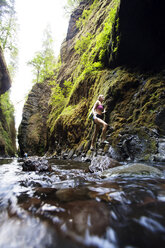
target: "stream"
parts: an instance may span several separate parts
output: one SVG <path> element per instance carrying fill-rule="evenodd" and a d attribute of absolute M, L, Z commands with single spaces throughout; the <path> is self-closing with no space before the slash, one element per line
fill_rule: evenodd
<path fill-rule="evenodd" d="M 161 248 L 165 248 L 165 164 L 161 163 L 156 163 L 149 165 L 155 167 L 162 171 L 162 176 L 154 175 L 116 175 L 103 179 L 99 175 L 99 173 L 92 173 L 88 172 L 89 163 L 85 163 L 65 160 L 49 159 L 49 163 L 52 167 L 52 172 L 38 172 L 34 171 L 28 172 L 22 170 L 22 160 L 18 158 L 8 159 L 0 158 L 0 165 L 0 248 L 57 248 L 61 247 L 74 248 L 89 247 L 112 248 L 152 248 L 156 247 Z"/>

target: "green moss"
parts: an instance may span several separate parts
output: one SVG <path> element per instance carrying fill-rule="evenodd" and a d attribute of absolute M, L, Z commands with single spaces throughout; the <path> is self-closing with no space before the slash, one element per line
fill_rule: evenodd
<path fill-rule="evenodd" d="M 71 105 L 67 107 L 63 110 L 61 114 L 67 116 L 71 116 L 74 112 L 76 108 L 76 104 L 75 106 L 71 106 Z"/>
<path fill-rule="evenodd" d="M 15 143 L 16 139 L 16 135 L 14 123 L 14 118 L 13 114 L 14 112 L 14 108 L 10 101 L 9 96 L 9 92 L 6 92 L 6 93 L 0 96 L 0 145 L 1 147 L 2 145 L 4 154 L 1 154 L 2 155 L 14 155 L 16 151 L 16 145 Z M 0 152 L 1 153 L 1 150 Z"/>
<path fill-rule="evenodd" d="M 144 73 L 121 67 L 116 68 L 112 70 L 105 67 L 106 54 L 111 41 L 111 51 L 114 55 L 118 53 L 118 49 L 120 45 L 120 38 L 119 29 L 120 21 L 117 17 L 117 13 L 120 0 L 113 0 L 108 3 L 104 9 L 104 13 L 101 9 L 103 6 L 103 1 L 94 1 L 93 6 L 84 12 L 78 23 L 81 30 L 77 36 L 77 40 L 74 47 L 76 55 L 77 65 L 76 67 L 76 62 L 70 78 L 72 79 L 72 88 L 62 107 L 59 111 L 57 115 L 55 113 L 56 109 L 60 108 L 60 104 L 54 105 L 51 112 L 52 118 L 51 124 L 52 124 L 51 130 L 54 136 L 60 139 L 67 138 L 71 144 L 80 144 L 85 141 L 85 148 L 88 147 L 92 132 L 92 122 L 87 118 L 99 94 L 105 95 L 106 115 L 106 121 L 114 130 L 111 134 L 111 139 L 110 143 L 115 147 L 121 140 L 122 135 L 127 133 L 135 135 L 138 133 L 139 137 L 143 138 L 150 141 L 146 152 L 156 151 L 156 143 L 140 130 L 142 126 L 149 130 L 156 128 L 154 121 L 157 113 L 163 105 L 164 106 L 162 93 L 165 89 L 163 78 L 164 77 L 161 73 L 154 76 L 149 73 Z M 99 22 L 99 16 L 103 20 L 101 24 Z"/>
<path fill-rule="evenodd" d="M 104 60 L 105 54 L 107 50 L 109 43 L 112 31 L 112 28 L 115 22 L 115 19 L 118 6 L 120 2 L 119 0 L 114 0 L 116 1 L 112 1 L 112 5 L 109 6 L 112 6 L 109 11 L 108 17 L 106 18 L 102 32 L 98 33 L 100 34 L 96 36 L 96 43 L 95 50 L 98 51 L 99 51 L 99 60 L 102 61 Z M 118 41 L 119 43 L 119 37 L 117 37 Z M 118 26 L 118 21 L 117 23 L 117 28 Z M 117 48 L 114 49 L 117 51 Z"/>
<path fill-rule="evenodd" d="M 88 23 L 90 16 L 94 10 L 95 9 L 96 9 L 99 3 L 99 0 L 94 0 L 93 4 L 91 5 L 89 9 L 84 9 L 84 10 L 81 17 L 79 19 L 76 23 L 76 25 L 79 29 L 83 29 L 84 26 Z"/>
<path fill-rule="evenodd" d="M 112 29 L 115 19 L 117 8 L 120 2 L 119 0 L 114 0 L 110 3 L 106 9 L 105 17 L 106 17 L 101 29 L 99 27 L 96 32 L 90 31 L 89 22 L 91 20 L 90 26 L 97 26 L 98 18 L 101 3 L 97 0 L 95 0 L 89 8 L 84 10 L 82 16 L 77 23 L 77 25 L 82 31 L 82 35 L 78 38 L 74 48 L 76 52 L 80 58 L 78 63 L 72 75 L 73 80 L 72 83 L 72 88 L 69 94 L 65 98 L 62 93 L 61 95 L 60 88 L 62 86 L 56 85 L 52 91 L 52 95 L 50 103 L 51 105 L 51 112 L 49 116 L 48 124 L 50 128 L 51 133 L 53 133 L 58 119 L 60 119 L 67 114 L 68 117 L 70 110 L 72 115 L 72 110 L 73 106 L 68 108 L 68 105 L 74 105 L 70 102 L 74 102 L 73 97 L 78 92 L 82 82 L 91 80 L 91 78 L 97 79 L 103 67 L 104 56 L 108 46 Z M 96 90 L 95 91 L 94 95 L 97 96 L 102 92 L 103 94 L 106 93 L 105 88 L 109 87 L 106 85 L 102 86 L 100 82 L 99 82 Z M 89 89 L 92 94 L 93 91 L 92 86 L 88 85 Z M 91 104 L 94 104 L 93 100 Z"/>
<path fill-rule="evenodd" d="M 0 123 L 0 144 L 1 150 L 3 146 L 3 152 L 5 153 L 0 155 L 14 155 L 16 151 L 16 149 L 14 145 L 13 147 L 13 142 L 11 136 L 11 134 L 3 128 L 1 122 Z"/>
<path fill-rule="evenodd" d="M 49 117 L 47 123 L 50 128 L 50 132 L 52 133 L 54 129 L 56 122 L 56 120 L 61 113 L 65 107 L 67 103 L 68 96 L 69 96 L 73 86 L 72 87 L 72 82 L 68 81 L 65 81 L 63 85 L 64 86 L 61 86 L 55 82 L 54 81 L 54 86 L 52 89 L 52 93 L 51 98 L 49 104 L 51 107 L 51 111 L 49 115 Z"/>
<path fill-rule="evenodd" d="M 108 47 L 113 25 L 115 21 L 116 11 L 117 13 L 117 8 L 120 2 L 119 0 L 113 0 L 109 6 L 107 12 L 107 17 L 104 22 L 102 31 L 97 32 L 93 34 L 88 32 L 85 33 L 80 36 L 75 45 L 75 49 L 78 54 L 81 55 L 80 60 L 80 62 L 75 71 L 73 77 L 74 75 L 74 84 L 78 84 L 81 80 L 84 80 L 87 74 L 91 75 L 96 73 L 103 68 L 104 59 L 107 48 Z M 94 5 L 96 9 L 96 7 L 98 3 L 98 1 L 94 1 L 93 5 L 91 7 L 88 11 L 88 15 L 84 14 L 82 17 L 84 21 L 89 19 L 88 18 L 93 14 Z M 96 23 L 92 23 L 93 26 L 96 26 Z M 87 22 L 84 22 L 83 27 L 86 23 L 87 26 Z M 85 12 L 83 13 L 87 13 L 86 9 Z M 96 18 L 95 22 L 98 19 Z"/>

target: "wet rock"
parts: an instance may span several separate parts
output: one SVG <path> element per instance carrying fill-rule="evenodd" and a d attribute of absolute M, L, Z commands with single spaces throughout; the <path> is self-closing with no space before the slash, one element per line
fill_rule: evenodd
<path fill-rule="evenodd" d="M 103 234 L 107 227 L 109 222 L 109 211 L 106 205 L 103 203 L 91 200 L 88 200 L 84 201 L 74 201 L 67 204 L 68 213 L 68 217 L 65 221 L 67 230 L 67 232 L 71 238 L 74 232 L 74 235 L 81 235 L 84 240 L 85 235 L 88 229 L 91 236 L 92 235 L 103 235 Z M 72 222 L 69 221 L 71 218 Z"/>
<path fill-rule="evenodd" d="M 158 112 L 156 116 L 155 122 L 158 127 L 161 134 L 165 135 L 165 108 Z"/>
<path fill-rule="evenodd" d="M 160 162 L 165 162 L 165 156 L 161 156 L 159 153 L 158 155 L 154 155 L 153 157 L 153 161 Z"/>
<path fill-rule="evenodd" d="M 68 159 L 71 159 L 74 154 L 75 150 L 76 149 L 71 149 L 68 155 Z"/>
<path fill-rule="evenodd" d="M 83 151 L 84 147 L 84 143 L 81 143 L 78 147 L 76 151 L 77 155 L 80 155 Z"/>
<path fill-rule="evenodd" d="M 53 188 L 46 188 L 38 187 L 35 191 L 34 195 L 41 198 L 41 200 L 45 200 L 50 201 L 48 200 L 54 201 L 52 200 L 57 200 L 56 193 L 57 189 Z"/>
<path fill-rule="evenodd" d="M 50 165 L 48 164 L 48 160 L 44 159 L 29 159 L 25 161 L 24 161 L 23 165 L 22 163 L 23 171 L 35 171 L 44 172 L 48 171 L 50 172 L 52 170 Z"/>
<path fill-rule="evenodd" d="M 97 157 L 93 157 L 92 162 L 91 160 L 91 165 L 89 167 L 89 171 L 92 172 L 103 171 L 109 169 L 107 168 L 112 168 L 117 166 L 121 166 L 121 165 L 118 161 L 113 159 L 106 156 L 100 156 L 98 155 Z"/>
<path fill-rule="evenodd" d="M 159 162 L 165 162 L 165 138 L 163 137 L 161 138 L 159 138 L 158 141 L 158 153 L 154 155 L 153 156 L 153 160 Z"/>
<path fill-rule="evenodd" d="M 158 144 L 158 153 L 163 156 L 165 155 L 165 138 L 161 138 L 163 139 L 159 139 Z"/>
<path fill-rule="evenodd" d="M 104 178 L 109 177 L 115 175 L 121 175 L 128 174 L 129 176 L 134 175 L 153 175 L 162 176 L 163 174 L 160 170 L 151 166 L 149 166 L 145 164 L 137 163 L 132 163 L 134 164 L 123 165 L 122 167 L 118 167 L 107 170 L 103 172 L 102 171 L 101 177 Z"/>
<path fill-rule="evenodd" d="M 32 198 L 34 197 L 30 198 L 24 199 L 20 197 L 19 196 L 19 201 L 18 201 L 20 205 L 20 206 L 26 210 L 33 209 L 37 209 L 39 208 L 41 204 L 41 200 L 37 198 Z"/>
<path fill-rule="evenodd" d="M 59 189 L 56 193 L 57 198 L 61 201 L 64 202 L 66 202 L 78 200 L 85 200 L 89 197 L 87 197 L 87 191 L 89 190 L 85 189 L 71 188 L 67 188 L 65 189 Z"/>
<path fill-rule="evenodd" d="M 129 134 L 135 132 L 135 130 L 133 129 L 128 130 L 128 134 L 125 130 L 124 132 L 120 134 L 119 141 L 115 147 L 110 146 L 108 153 L 109 153 L 109 156 L 120 161 L 128 160 L 135 161 L 145 161 L 150 160 L 152 154 L 157 153 L 157 139 L 158 137 L 154 130 L 150 130 L 144 127 L 140 127 L 142 128 L 139 130 L 138 134 Z"/>

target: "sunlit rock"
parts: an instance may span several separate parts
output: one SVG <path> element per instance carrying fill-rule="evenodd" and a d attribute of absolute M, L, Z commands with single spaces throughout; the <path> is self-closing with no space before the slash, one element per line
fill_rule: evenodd
<path fill-rule="evenodd" d="M 104 178 L 113 176 L 118 175 L 130 175 L 128 176 L 135 175 L 142 175 L 159 176 L 163 176 L 163 173 L 158 169 L 152 166 L 149 166 L 145 164 L 137 163 L 133 163 L 131 164 L 125 165 L 107 170 L 103 172 L 102 171 L 101 177 Z"/>
<path fill-rule="evenodd" d="M 112 168 L 117 166 L 121 166 L 121 165 L 117 160 L 110 158 L 106 156 L 98 156 L 100 155 L 97 156 L 92 158 L 91 165 L 89 167 L 89 171 L 92 172 L 103 171 L 109 169 L 107 168 Z"/>

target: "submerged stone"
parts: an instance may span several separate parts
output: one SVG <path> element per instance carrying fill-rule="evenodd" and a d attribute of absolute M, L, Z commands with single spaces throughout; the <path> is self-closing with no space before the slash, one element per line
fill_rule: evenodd
<path fill-rule="evenodd" d="M 151 166 L 145 165 L 147 164 L 138 163 L 135 163 L 131 164 L 125 165 L 107 170 L 103 172 L 102 172 L 101 176 L 102 178 L 106 178 L 115 175 L 125 175 L 123 174 L 132 175 L 151 175 L 163 176 L 163 173 L 158 169 Z"/>
<path fill-rule="evenodd" d="M 89 167 L 89 171 L 92 172 L 103 171 L 109 168 L 112 168 L 117 166 L 121 166 L 121 165 L 117 160 L 110 158 L 106 156 L 100 156 L 98 155 L 97 157 L 93 157 L 91 163 L 91 165 Z"/>

